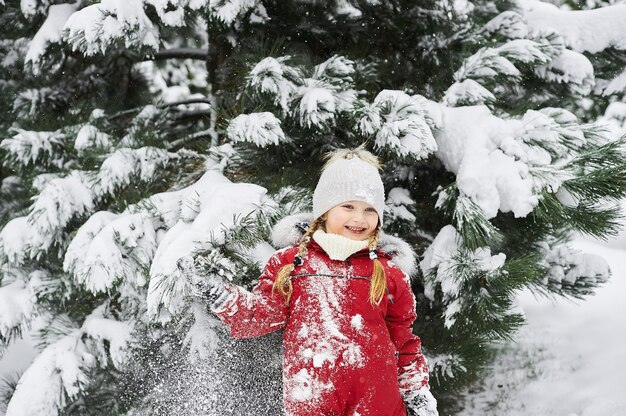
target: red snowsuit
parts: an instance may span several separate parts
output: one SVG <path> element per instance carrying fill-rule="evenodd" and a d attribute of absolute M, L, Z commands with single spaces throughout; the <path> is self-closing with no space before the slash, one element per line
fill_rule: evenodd
<path fill-rule="evenodd" d="M 291 275 L 293 292 L 289 305 L 278 292 L 272 293 L 272 287 L 275 277 L 282 266 L 292 263 L 299 248 L 292 247 L 279 251 L 271 257 L 252 293 L 237 286 L 226 286 L 234 295 L 216 314 L 230 326 L 232 337 L 243 338 L 260 336 L 284 327 L 283 392 L 285 412 L 290 416 L 406 416 L 406 410 L 400 393 L 428 385 L 428 370 L 421 349 L 420 339 L 411 332 L 415 317 L 415 300 L 406 274 L 392 263 L 389 256 L 379 250 L 379 258 L 385 270 L 388 290 L 379 305 L 373 307 L 369 300 L 370 281 L 373 265 L 367 249 L 354 253 L 345 261 L 332 261 L 315 241 L 311 240 L 304 264 L 295 268 Z"/>

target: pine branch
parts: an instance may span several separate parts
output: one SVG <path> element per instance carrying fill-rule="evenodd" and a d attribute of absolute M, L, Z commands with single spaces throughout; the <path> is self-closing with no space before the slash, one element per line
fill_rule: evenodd
<path fill-rule="evenodd" d="M 590 169 L 601 169 L 609 166 L 622 165 L 626 156 L 626 134 L 620 138 L 600 146 L 593 146 L 588 150 L 584 151 L 576 157 L 570 162 L 570 165 L 576 165 Z"/>
<path fill-rule="evenodd" d="M 581 199 L 593 203 L 606 199 L 618 200 L 626 197 L 626 164 L 620 164 L 616 166 L 601 167 L 588 173 L 563 182 L 562 185 L 566 190 Z"/>
<path fill-rule="evenodd" d="M 156 107 L 160 108 L 164 108 L 176 106 L 180 105 L 195 104 L 199 104 L 199 103 L 211 105 L 213 104 L 211 100 L 208 98 L 190 98 L 188 99 L 172 102 L 161 104 Z"/>
<path fill-rule="evenodd" d="M 533 210 L 532 215 L 536 217 L 542 222 L 547 222 L 552 224 L 556 228 L 571 227 L 585 234 L 606 240 L 610 236 L 615 236 L 620 231 L 621 227 L 620 219 L 622 218 L 620 210 L 618 206 L 611 206 L 607 208 L 602 208 L 590 202 L 582 201 L 575 207 L 569 207 L 564 205 L 552 194 L 545 191 L 540 195 L 539 205 Z"/>
<path fill-rule="evenodd" d="M 540 253 L 530 253 L 524 256 L 515 258 L 511 258 L 506 261 L 504 268 L 508 276 L 508 280 L 512 281 L 515 290 L 522 289 L 526 284 L 539 281 L 545 274 L 546 270 L 540 265 L 541 257 Z"/>
<path fill-rule="evenodd" d="M 153 55 L 151 59 L 155 60 L 182 59 L 190 59 L 201 60 L 206 61 L 209 56 L 208 50 L 193 48 L 173 48 L 169 49 L 160 50 Z"/>
<path fill-rule="evenodd" d="M 20 379 L 21 374 L 17 372 L 4 374 L 0 379 L 0 412 L 6 411 L 6 407 L 11 399 L 16 389 Z"/>
<path fill-rule="evenodd" d="M 456 181 L 444 188 L 439 190 L 439 198 L 436 207 L 441 209 L 450 215 L 457 231 L 461 234 L 464 246 L 471 250 L 487 246 L 498 246 L 503 240 L 503 236 L 498 228 L 487 219 L 482 210 L 471 198 L 459 192 Z"/>

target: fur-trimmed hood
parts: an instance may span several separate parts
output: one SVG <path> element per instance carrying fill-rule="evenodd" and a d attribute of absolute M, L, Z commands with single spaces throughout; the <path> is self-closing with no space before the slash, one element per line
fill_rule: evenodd
<path fill-rule="evenodd" d="M 314 218 L 312 213 L 300 213 L 285 217 L 274 226 L 271 236 L 272 245 L 278 249 L 296 245 L 309 227 L 309 225 Z M 407 242 L 399 238 L 381 232 L 378 244 L 378 248 L 391 256 L 394 264 L 404 271 L 411 279 L 415 274 L 417 266 L 416 256 L 411 247 Z"/>

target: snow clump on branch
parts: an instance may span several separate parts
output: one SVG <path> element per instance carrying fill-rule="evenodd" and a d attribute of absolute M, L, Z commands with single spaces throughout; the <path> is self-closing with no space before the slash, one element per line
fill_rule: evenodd
<path fill-rule="evenodd" d="M 25 63 L 30 63 L 35 74 L 40 74 L 40 61 L 44 56 L 49 45 L 54 44 L 60 44 L 63 40 L 63 27 L 72 14 L 78 9 L 79 2 L 72 4 L 61 4 L 51 5 L 48 10 L 48 16 L 31 41 L 28 51 L 25 57 Z"/>
<path fill-rule="evenodd" d="M 99 3 L 90 5 L 71 15 L 64 27 L 67 32 L 66 38 L 73 50 L 77 50 L 88 56 L 105 53 L 109 47 L 118 42 L 123 42 L 126 47 L 146 47 L 154 51 L 159 50 L 159 33 L 157 28 L 149 19 L 145 13 L 142 0 L 103 0 Z"/>
<path fill-rule="evenodd" d="M 64 261 L 64 271 L 72 274 L 78 282 L 94 293 L 111 291 L 116 283 L 124 279 L 131 280 L 137 286 L 143 286 L 146 282 L 144 272 L 156 251 L 157 243 L 156 235 L 153 224 L 145 213 L 118 215 L 107 212 L 98 212 L 91 216 L 87 222 L 81 227 L 67 249 Z"/>
<path fill-rule="evenodd" d="M 487 273 L 497 273 L 504 265 L 506 257 L 502 252 L 492 256 L 490 248 L 484 247 L 471 251 L 464 248 L 459 234 L 453 226 L 447 225 L 441 229 L 435 239 L 424 253 L 424 258 L 420 263 L 420 267 L 425 278 L 425 294 L 429 299 L 434 300 L 436 287 L 441 290 L 445 307 L 445 326 L 450 329 L 455 323 L 458 315 L 468 305 L 464 305 L 465 298 L 461 292 L 466 280 L 478 272 Z"/>
<path fill-rule="evenodd" d="M 275 104 L 280 106 L 283 111 L 287 112 L 289 99 L 294 94 L 297 89 L 295 81 L 301 77 L 299 71 L 285 64 L 290 59 L 290 55 L 276 58 L 270 57 L 265 58 L 255 65 L 247 77 L 247 86 L 257 93 L 262 94 L 268 94 L 274 96 L 274 100 Z"/>
<path fill-rule="evenodd" d="M 261 113 L 242 114 L 231 120 L 227 129 L 227 137 L 234 142 L 248 142 L 260 147 L 265 147 L 270 144 L 277 145 L 285 140 L 285 136 L 280 126 L 281 122 L 271 112 L 265 112 Z"/>
<path fill-rule="evenodd" d="M 494 116 L 486 106 L 448 108 L 441 105 L 444 121 L 442 128 L 437 130 L 436 137 L 439 148 L 436 154 L 448 170 L 455 174 L 459 192 L 472 199 L 488 219 L 495 217 L 499 211 L 512 212 L 517 217 L 527 216 L 539 202 L 541 192 L 546 189 L 555 193 L 563 182 L 572 177 L 572 172 L 564 168 L 567 164 L 584 146 L 587 140 L 581 127 L 577 124 L 575 116 L 565 110 L 548 108 L 539 111 L 529 110 L 521 120 L 504 120 Z"/>
<path fill-rule="evenodd" d="M 266 210 L 271 202 L 267 197 L 265 189 L 256 185 L 244 183 L 233 183 L 218 171 L 211 168 L 196 183 L 172 196 L 182 207 L 190 203 L 198 214 L 181 218 L 161 237 L 150 268 L 150 278 L 147 301 L 148 314 L 151 319 L 162 322 L 168 321 L 172 316 L 180 312 L 186 301 L 187 287 L 176 265 L 178 259 L 197 250 L 210 248 L 214 244 L 223 243 L 224 232 L 235 224 L 238 216 L 243 216 L 256 212 L 264 206 Z"/>
<path fill-rule="evenodd" d="M 428 114 L 427 100 L 420 96 L 411 96 L 401 91 L 384 90 L 379 93 L 372 104 L 361 110 L 363 115 L 359 122 L 359 130 L 366 135 L 375 135 L 375 143 L 376 147 L 385 149 L 394 153 L 401 157 L 411 156 L 417 160 L 424 159 L 437 150 L 437 146 L 431 130 L 428 120 L 433 124 L 432 118 Z"/>
<path fill-rule="evenodd" d="M 64 408 L 68 401 L 77 397 L 90 384 L 89 371 L 97 366 L 99 362 L 110 362 L 120 371 L 128 361 L 130 342 L 132 338 L 133 325 L 129 322 L 121 322 L 106 317 L 106 303 L 94 310 L 87 318 L 81 328 L 73 329 L 69 334 L 46 346 L 22 375 L 6 410 L 6 416 L 20 416 L 24 415 L 41 416 L 50 414 L 50 409 Z"/>

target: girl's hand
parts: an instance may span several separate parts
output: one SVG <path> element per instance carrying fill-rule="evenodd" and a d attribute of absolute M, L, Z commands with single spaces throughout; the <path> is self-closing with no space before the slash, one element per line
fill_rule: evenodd
<path fill-rule="evenodd" d="M 410 396 L 405 402 L 407 410 L 407 416 L 439 416 L 437 409 L 437 403 L 435 399 L 428 389 L 422 388 Z"/>
<path fill-rule="evenodd" d="M 226 301 L 230 297 L 230 293 L 226 290 L 225 285 L 222 279 L 216 275 L 204 276 L 200 276 L 196 271 L 194 258 L 188 255 L 180 258 L 177 262 L 177 266 L 181 273 L 184 277 L 192 294 L 197 297 L 206 301 L 213 310 L 219 309 Z"/>

